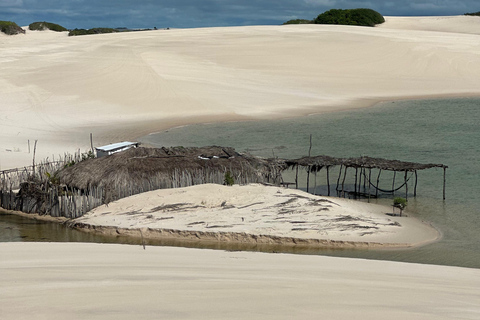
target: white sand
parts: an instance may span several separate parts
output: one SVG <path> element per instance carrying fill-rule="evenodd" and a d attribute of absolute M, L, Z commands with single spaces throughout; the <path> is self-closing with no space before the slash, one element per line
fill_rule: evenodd
<path fill-rule="evenodd" d="M 480 52 L 477 35 L 480 25 L 480 18 L 459 16 L 440 18 L 388 18 L 385 24 L 377 28 L 320 25 L 262 26 L 169 30 L 75 37 L 68 37 L 66 33 L 36 32 L 10 37 L 0 35 L 0 165 L 3 169 L 31 163 L 32 154 L 28 154 L 27 140 L 38 140 L 37 159 L 89 148 L 89 133 L 93 133 L 96 145 L 133 138 L 173 126 L 195 122 L 295 116 L 309 113 L 334 111 L 370 105 L 379 100 L 452 95 L 460 96 L 480 93 Z"/>
<path fill-rule="evenodd" d="M 0 243 L 0 315 L 2 320 L 41 319 L 260 319 L 376 319 L 411 320 L 480 319 L 480 270 L 473 269 L 315 256 L 218 251 L 161 247 L 149 247 L 117 245 L 40 243 Z"/>
<path fill-rule="evenodd" d="M 291 245 L 298 243 L 302 245 L 320 246 L 377 247 L 385 246 L 408 247 L 426 244 L 439 238 L 439 234 L 434 228 L 410 217 L 393 217 L 385 214 L 393 212 L 393 208 L 345 199 L 315 196 L 302 191 L 255 184 L 246 186 L 235 185 L 231 187 L 211 184 L 183 188 L 158 190 L 137 195 L 119 200 L 95 209 L 74 222 L 96 226 L 99 232 L 98 226 L 113 227 L 105 231 L 113 234 L 124 233 L 129 230 L 116 230 L 117 228 L 137 231 L 127 233 L 140 237 L 139 228 L 145 237 L 172 237 L 180 239 L 210 240 L 227 242 L 268 243 Z M 148 232 L 147 228 L 155 230 L 165 229 L 170 231 L 164 233 Z M 210 237 L 204 233 L 214 233 Z M 188 232 L 171 232 L 170 230 Z M 261 238 L 255 236 L 266 236 Z"/>
<path fill-rule="evenodd" d="M 89 133 L 93 133 L 97 145 L 135 137 L 177 125 L 206 121 L 282 117 L 368 106 L 378 100 L 456 95 L 480 94 L 480 48 L 478 41 L 479 18 L 451 17 L 439 23 L 425 18 L 389 18 L 380 29 L 342 26 L 273 26 L 177 30 L 101 35 L 70 38 L 64 33 L 34 32 L 12 37 L 0 34 L 0 169 L 29 164 L 33 156 L 27 152 L 27 141 L 39 140 L 36 159 L 89 147 Z M 6 319 L 199 319 L 319 319 L 480 319 L 480 270 L 338 258 L 149 247 L 81 244 L 0 243 L 0 319 Z"/>

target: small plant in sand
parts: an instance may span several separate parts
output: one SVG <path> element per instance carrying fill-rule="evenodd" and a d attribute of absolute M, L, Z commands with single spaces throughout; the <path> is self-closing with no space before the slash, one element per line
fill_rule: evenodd
<path fill-rule="evenodd" d="M 231 171 L 227 171 L 225 174 L 224 183 L 224 185 L 231 186 L 234 184 L 234 179 L 230 172 Z"/>
<path fill-rule="evenodd" d="M 394 198 L 393 206 L 394 208 L 398 208 L 400 211 L 400 216 L 402 216 L 402 213 L 405 208 L 407 205 L 407 200 L 405 198 L 399 197 L 395 197 L 397 198 Z"/>

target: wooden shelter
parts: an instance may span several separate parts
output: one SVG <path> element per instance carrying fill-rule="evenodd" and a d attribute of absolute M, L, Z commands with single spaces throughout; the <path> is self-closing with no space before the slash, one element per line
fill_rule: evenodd
<path fill-rule="evenodd" d="M 298 189 L 298 170 L 300 166 L 307 170 L 307 192 L 309 188 L 310 173 L 316 173 L 325 168 L 327 173 L 327 177 L 328 195 L 330 195 L 330 168 L 340 166 L 336 190 L 344 193 L 345 189 L 345 179 L 349 168 L 355 169 L 355 188 L 354 193 L 359 194 L 363 177 L 364 191 L 367 187 L 364 185 L 368 183 L 368 190 L 373 186 L 377 197 L 379 191 L 384 192 L 393 192 L 405 186 L 406 199 L 408 196 L 408 173 L 414 174 L 415 178 L 414 197 L 417 193 L 418 176 L 417 171 L 433 168 L 442 168 L 444 173 L 443 178 L 443 199 L 445 199 L 446 181 L 446 170 L 448 166 L 441 164 L 425 164 L 395 160 L 391 160 L 380 158 L 374 158 L 365 156 L 356 158 L 338 158 L 320 155 L 290 160 L 285 160 L 285 168 L 296 169 L 296 179 L 295 184 Z M 380 175 L 383 171 L 393 171 L 394 175 L 393 179 L 392 190 L 383 190 L 379 188 Z M 395 189 L 395 179 L 397 171 L 404 174 L 403 178 L 404 182 L 399 188 Z M 372 181 L 372 169 L 378 169 L 378 174 L 375 181 Z"/>

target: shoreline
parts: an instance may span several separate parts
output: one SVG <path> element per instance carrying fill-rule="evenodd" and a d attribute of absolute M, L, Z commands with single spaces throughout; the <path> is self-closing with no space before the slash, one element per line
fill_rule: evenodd
<path fill-rule="evenodd" d="M 121 135 L 122 139 L 127 140 L 133 140 L 137 141 L 141 138 L 160 133 L 173 129 L 194 125 L 224 123 L 257 122 L 273 120 L 284 120 L 293 119 L 325 114 L 339 113 L 374 108 L 380 104 L 408 101 L 440 100 L 455 99 L 472 99 L 476 98 L 480 99 L 480 93 L 471 92 L 469 93 L 459 93 L 424 95 L 407 95 L 399 97 L 373 98 L 359 98 L 346 104 L 342 107 L 331 107 L 331 110 L 318 110 L 314 107 L 308 108 L 293 108 L 281 114 L 268 117 L 245 116 L 236 114 L 232 114 L 214 115 L 198 117 L 176 118 L 165 121 L 169 124 L 160 124 L 157 129 L 153 129 L 156 124 L 151 124 L 151 121 L 132 123 L 129 125 L 142 128 L 142 133 L 140 134 L 133 132 L 124 136 Z M 107 130 L 107 134 L 120 135 L 119 128 Z M 152 121 L 156 123 L 159 121 Z"/>

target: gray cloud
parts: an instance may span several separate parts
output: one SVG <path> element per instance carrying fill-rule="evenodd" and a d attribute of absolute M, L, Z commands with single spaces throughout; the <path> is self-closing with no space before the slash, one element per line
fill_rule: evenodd
<path fill-rule="evenodd" d="M 330 8 L 371 8 L 378 11 L 384 15 L 456 15 L 480 10 L 480 5 L 477 0 L 414 0 L 410 1 L 400 0 L 222 0 L 67 0 L 0 0 L 0 20 L 11 20 L 25 26 L 34 21 L 49 21 L 61 24 L 69 28 L 87 28 L 103 26 L 114 27 L 124 26 L 129 27 L 195 27 L 264 24 L 279 24 L 290 19 L 299 18 L 311 19 Z"/>

